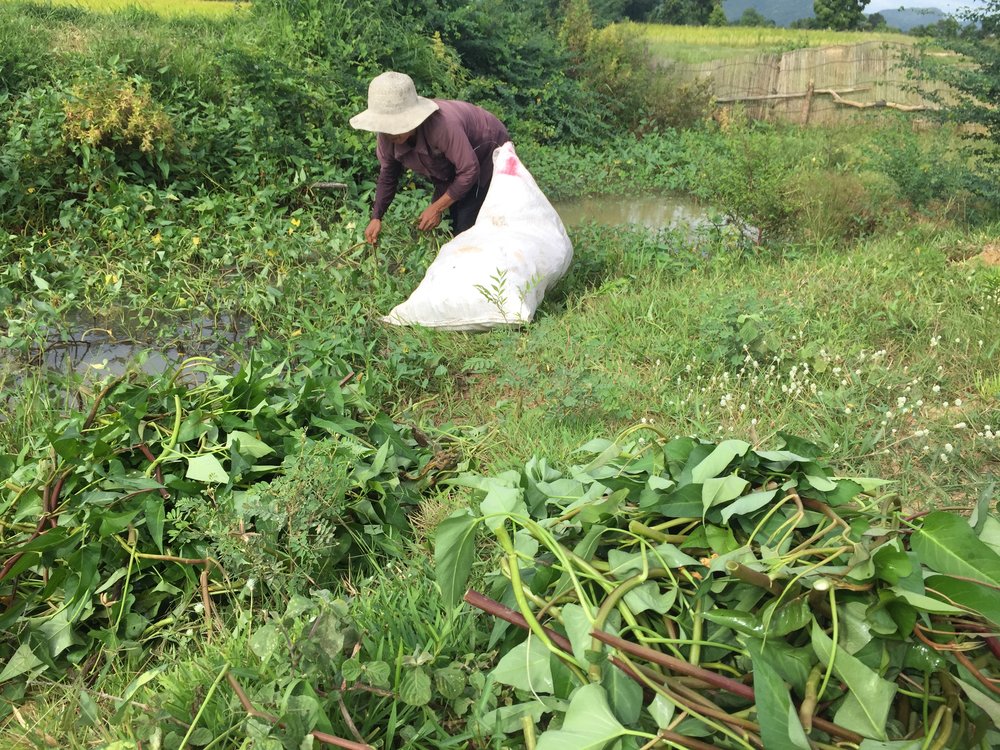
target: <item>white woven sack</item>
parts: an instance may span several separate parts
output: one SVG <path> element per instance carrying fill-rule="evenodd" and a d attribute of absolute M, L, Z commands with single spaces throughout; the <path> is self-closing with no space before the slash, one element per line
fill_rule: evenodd
<path fill-rule="evenodd" d="M 419 285 L 406 301 L 396 306 L 382 321 L 395 325 L 414 325 L 451 330 L 479 331 L 502 325 L 518 325 L 530 322 L 545 294 L 566 272 L 572 259 L 572 246 L 559 216 L 517 156 L 509 141 L 494 152 L 494 175 L 476 224 L 442 247 Z"/>

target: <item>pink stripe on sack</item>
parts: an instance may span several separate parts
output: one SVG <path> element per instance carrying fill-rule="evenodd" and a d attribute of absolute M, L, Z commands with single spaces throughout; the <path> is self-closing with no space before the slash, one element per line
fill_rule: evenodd
<path fill-rule="evenodd" d="M 507 157 L 502 166 L 497 172 L 498 174 L 511 175 L 518 175 L 521 164 L 515 155 Z"/>

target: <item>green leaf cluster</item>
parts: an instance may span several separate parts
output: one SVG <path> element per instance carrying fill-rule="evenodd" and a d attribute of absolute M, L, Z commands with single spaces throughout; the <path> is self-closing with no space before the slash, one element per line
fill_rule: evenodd
<path fill-rule="evenodd" d="M 999 626 L 1000 526 L 985 494 L 972 519 L 944 511 L 910 517 L 878 491 L 881 480 L 841 476 L 821 460 L 818 447 L 788 434 L 776 450 L 762 450 L 738 439 L 709 443 L 689 438 L 636 438 L 634 430 L 616 441 L 594 440 L 581 448 L 582 462 L 561 471 L 536 458 L 519 470 L 492 477 L 461 475 L 454 482 L 473 488 L 481 498 L 477 511 L 459 511 L 440 526 L 436 546 L 437 579 L 446 600 L 458 605 L 479 532 L 495 541 L 500 564 L 487 579 L 489 596 L 468 595 L 483 611 L 500 616 L 493 638 L 504 645 L 492 678 L 549 719 L 538 746 L 593 746 L 651 740 L 662 728 L 721 747 L 743 747 L 748 733 L 766 748 L 809 748 L 814 743 L 904 743 L 920 735 L 944 747 L 992 747 L 1000 738 L 994 679 L 1000 663 L 993 634 Z M 503 607 L 512 607 L 523 619 L 523 630 L 513 629 Z"/>

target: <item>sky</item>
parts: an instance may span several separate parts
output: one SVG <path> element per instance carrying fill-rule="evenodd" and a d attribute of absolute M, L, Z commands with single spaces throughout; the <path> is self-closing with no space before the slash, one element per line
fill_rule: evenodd
<path fill-rule="evenodd" d="M 936 8 L 947 13 L 953 13 L 980 4 L 973 0 L 872 0 L 865 8 L 866 13 L 878 12 L 888 9 L 897 9 L 901 7 L 911 8 Z"/>

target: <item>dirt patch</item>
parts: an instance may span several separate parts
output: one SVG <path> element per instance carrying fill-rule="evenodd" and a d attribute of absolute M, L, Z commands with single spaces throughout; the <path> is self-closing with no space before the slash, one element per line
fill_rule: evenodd
<path fill-rule="evenodd" d="M 984 247 L 981 253 L 971 260 L 982 263 L 989 266 L 1000 266 L 1000 243 L 995 243 Z"/>

